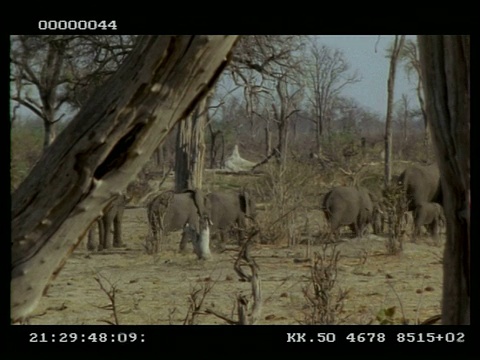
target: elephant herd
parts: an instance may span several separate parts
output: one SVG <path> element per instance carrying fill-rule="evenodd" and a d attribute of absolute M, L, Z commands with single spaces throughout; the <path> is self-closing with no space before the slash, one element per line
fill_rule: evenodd
<path fill-rule="evenodd" d="M 192 241 L 194 249 L 199 257 L 209 257 L 209 250 L 205 253 L 203 239 L 209 239 L 210 234 L 221 239 L 220 244 L 224 244 L 227 233 L 235 228 L 239 245 L 243 239 L 247 218 L 256 219 L 256 205 L 254 200 L 246 191 L 234 192 L 216 191 L 206 194 L 199 190 L 187 190 L 183 192 L 164 191 L 153 197 L 147 205 L 147 216 L 153 244 L 157 244 L 160 237 L 174 231 L 183 230 L 180 246 L 181 251 L 185 250 L 188 240 Z M 357 237 L 364 236 L 369 225 L 371 225 L 375 234 L 379 234 L 385 221 L 383 199 L 365 187 L 359 186 L 337 186 L 328 191 L 321 201 L 321 207 L 333 233 L 338 236 L 338 232 L 342 226 L 349 226 Z M 413 218 L 414 238 L 420 235 L 422 226 L 425 226 L 434 238 L 438 235 L 441 223 L 445 221 L 442 206 L 442 193 L 438 168 L 434 165 L 427 166 L 415 165 L 405 169 L 395 181 L 404 191 L 405 198 Z M 104 211 L 104 216 L 97 221 L 99 232 L 98 250 L 123 246 L 121 235 L 121 222 L 126 200 L 124 195 L 118 195 Z M 92 228 L 89 233 L 87 248 L 92 251 L 95 247 Z M 113 237 L 111 229 L 113 224 Z"/>
<path fill-rule="evenodd" d="M 332 232 L 336 235 L 341 226 L 349 226 L 358 238 L 363 236 L 369 224 L 373 227 L 374 233 L 378 233 L 382 227 L 379 223 L 383 221 L 383 202 L 372 191 L 360 186 L 339 186 L 330 190 L 324 197 L 322 207 Z M 414 239 L 420 234 L 422 226 L 425 226 L 433 237 L 437 237 L 441 223 L 445 221 L 442 205 L 442 193 L 438 168 L 434 165 L 425 166 L 415 165 L 405 169 L 396 180 L 396 184 L 403 189 L 408 211 L 412 211 L 414 230 Z"/>
<path fill-rule="evenodd" d="M 159 193 L 151 199 L 147 205 L 147 216 L 152 238 L 151 241 L 156 247 L 160 237 L 174 231 L 183 230 L 180 246 L 180 250 L 184 251 L 189 240 L 193 242 L 196 251 L 199 258 L 208 257 L 209 250 L 202 249 L 204 245 L 203 238 L 209 239 L 210 232 L 224 244 L 227 233 L 234 227 L 240 244 L 242 242 L 247 219 L 256 219 L 256 205 L 254 200 L 246 191 L 232 192 L 217 191 L 205 194 L 200 190 L 188 190 L 178 193 L 169 190 Z M 122 246 L 121 233 L 121 219 L 125 206 L 125 196 L 118 196 L 104 211 L 103 217 L 98 220 L 99 236 L 98 251 L 106 248 Z M 95 250 L 93 227 L 89 233 L 87 249 Z M 111 229 L 113 224 L 113 242 Z"/>

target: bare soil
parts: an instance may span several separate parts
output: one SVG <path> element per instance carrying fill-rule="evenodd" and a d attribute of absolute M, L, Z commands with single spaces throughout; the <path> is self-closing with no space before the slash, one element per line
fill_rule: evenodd
<path fill-rule="evenodd" d="M 74 252 L 41 301 L 29 324 L 104 324 L 115 321 L 109 298 L 101 288 L 97 278 L 107 291 L 115 289 L 115 306 L 118 323 L 123 325 L 146 324 L 183 324 L 188 312 L 190 294 L 207 286 L 213 286 L 205 297 L 201 311 L 210 308 L 235 320 L 236 294 L 250 295 L 250 284 L 239 281 L 232 265 L 239 249 L 232 243 L 223 253 L 215 252 L 211 261 L 198 261 L 192 251 L 182 255 L 178 252 L 179 234 L 171 234 L 158 254 L 150 255 L 145 252 L 143 245 L 148 232 L 146 208 L 125 210 L 123 228 L 125 248 L 99 252 L 87 252 L 85 239 Z M 423 238 L 416 243 L 406 242 L 400 255 L 387 255 L 386 238 L 370 235 L 362 239 L 345 238 L 337 247 L 340 252 L 337 283 L 331 296 L 336 297 L 339 289 L 348 290 L 343 309 L 336 314 L 335 322 L 339 324 L 379 324 L 378 314 L 386 309 L 396 307 L 391 320 L 399 324 L 405 319 L 412 325 L 440 313 L 443 245 L 435 245 L 430 238 Z M 321 245 L 308 247 L 304 243 L 292 247 L 255 244 L 250 251 L 258 265 L 262 286 L 263 307 L 259 324 L 299 324 L 309 320 L 311 310 L 302 290 L 310 284 L 311 261 L 303 261 L 315 251 L 321 252 Z M 195 319 L 197 324 L 225 324 L 224 320 L 210 314 L 200 313 Z"/>

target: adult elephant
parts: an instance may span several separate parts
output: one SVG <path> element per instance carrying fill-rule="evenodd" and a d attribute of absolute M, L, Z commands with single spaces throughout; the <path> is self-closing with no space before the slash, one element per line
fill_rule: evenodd
<path fill-rule="evenodd" d="M 122 239 L 122 223 L 126 200 L 126 196 L 122 194 L 114 197 L 114 199 L 104 210 L 104 215 L 99 219 L 96 222 L 98 226 L 98 246 L 96 245 L 94 231 L 95 233 L 95 223 L 90 229 L 88 234 L 87 249 L 93 251 L 97 248 L 99 252 L 100 250 L 109 249 L 113 247 L 120 247 L 124 246 Z M 113 227 L 113 234 L 112 231 L 112 225 Z"/>
<path fill-rule="evenodd" d="M 241 244 L 246 226 L 246 218 L 256 219 L 256 204 L 253 198 L 246 191 L 234 192 L 226 192 L 216 191 L 207 194 L 207 198 L 211 207 L 210 212 L 210 218 L 212 223 L 211 230 L 213 234 L 220 234 L 221 242 L 225 244 L 225 234 L 235 225 L 238 229 L 237 235 L 239 244 Z"/>
<path fill-rule="evenodd" d="M 332 233 L 338 235 L 338 229 L 342 226 L 349 226 L 358 238 L 363 236 L 367 226 L 372 221 L 373 208 L 373 204 L 370 193 L 365 187 L 343 186 L 339 186 L 330 190 L 324 197 L 322 208 L 326 217 L 330 224 Z"/>
<path fill-rule="evenodd" d="M 434 202 L 442 204 L 442 191 L 440 183 L 440 179 L 439 170 L 436 164 L 427 166 L 415 165 L 407 168 L 402 172 L 398 179 L 398 185 L 403 186 L 406 192 L 406 199 L 408 203 L 408 211 L 415 211 L 419 204 L 426 202 Z"/>
<path fill-rule="evenodd" d="M 200 230 L 200 219 L 203 215 L 208 217 L 210 210 L 209 201 L 202 191 L 198 190 L 187 190 L 179 194 L 169 190 L 161 193 L 153 198 L 149 203 L 147 207 L 149 225 L 153 235 L 154 242 L 152 251 L 156 252 L 160 235 L 179 230 L 183 230 L 187 226 L 197 232 Z M 184 232 L 180 245 L 180 250 L 184 251 L 189 238 L 188 234 L 192 231 Z"/>

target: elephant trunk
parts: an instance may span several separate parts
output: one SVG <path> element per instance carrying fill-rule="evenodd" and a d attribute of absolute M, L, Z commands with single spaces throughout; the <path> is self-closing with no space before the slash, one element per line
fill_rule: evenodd
<path fill-rule="evenodd" d="M 205 215 L 209 215 L 205 213 L 204 198 L 203 191 L 202 191 L 199 189 L 195 189 L 193 198 L 194 200 L 195 205 L 198 211 L 199 216 L 200 218 L 204 216 Z"/>

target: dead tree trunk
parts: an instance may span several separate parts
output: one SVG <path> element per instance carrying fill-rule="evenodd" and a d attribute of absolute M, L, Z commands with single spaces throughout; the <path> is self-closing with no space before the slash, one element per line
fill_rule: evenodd
<path fill-rule="evenodd" d="M 392 119 L 393 107 L 394 91 L 396 67 L 399 54 L 404 42 L 405 36 L 401 34 L 400 40 L 396 34 L 394 42 L 390 59 L 390 63 L 389 76 L 387 86 L 388 97 L 387 98 L 387 106 L 385 134 L 385 187 L 388 187 L 391 179 L 392 157 Z"/>
<path fill-rule="evenodd" d="M 178 126 L 175 168 L 175 191 L 181 191 L 187 189 L 201 189 L 202 183 L 204 165 L 205 151 L 204 131 L 207 121 L 207 102 L 205 97 L 197 106 L 190 118 L 180 122 Z"/>
<path fill-rule="evenodd" d="M 440 171 L 443 196 L 443 203 L 447 225 L 447 235 L 443 263 L 442 325 L 470 324 L 471 271 L 470 255 L 470 36 L 431 36 L 427 35 L 418 37 L 427 109 L 427 118 L 431 126 L 432 139 L 435 146 L 437 159 Z"/>
<path fill-rule="evenodd" d="M 219 150 L 221 146 L 219 143 L 218 139 L 223 137 L 223 134 L 221 130 L 214 130 L 211 124 L 211 122 L 208 122 L 208 127 L 210 134 L 210 168 L 213 169 L 218 167 L 217 162 L 217 157 Z"/>
<path fill-rule="evenodd" d="M 230 59 L 230 52 L 238 36 L 142 36 L 124 63 L 90 99 L 68 126 L 46 150 L 28 176 L 12 195 L 11 282 L 11 318 L 14 322 L 23 320 L 34 310 L 52 277 L 56 275 L 95 219 L 99 216 L 114 194 L 118 194 L 126 188 L 178 121 L 188 116 L 198 103 L 210 90 Z"/>

